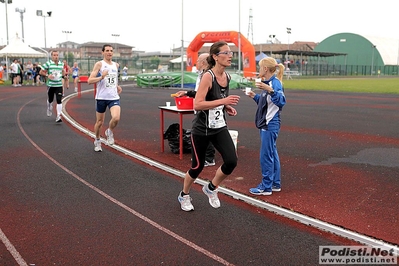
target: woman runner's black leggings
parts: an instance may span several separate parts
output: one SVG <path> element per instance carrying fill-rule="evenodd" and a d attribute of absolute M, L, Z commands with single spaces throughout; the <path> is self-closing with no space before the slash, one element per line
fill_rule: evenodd
<path fill-rule="evenodd" d="M 223 161 L 221 168 L 222 172 L 226 175 L 230 175 L 236 167 L 238 158 L 234 144 L 229 132 L 226 128 L 218 133 L 213 135 L 204 136 L 191 134 L 192 150 L 192 165 L 190 170 L 188 171 L 190 176 L 195 179 L 197 178 L 202 171 L 204 167 L 205 160 L 207 147 L 209 142 L 211 142 L 217 151 L 221 154 Z"/>

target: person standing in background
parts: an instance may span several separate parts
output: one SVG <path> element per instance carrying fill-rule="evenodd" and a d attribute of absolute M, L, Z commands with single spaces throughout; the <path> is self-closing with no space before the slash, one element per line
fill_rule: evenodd
<path fill-rule="evenodd" d="M 18 67 L 19 82 L 19 86 L 22 86 L 23 85 L 24 75 L 24 69 L 22 64 L 20 60 L 17 61 Z"/>
<path fill-rule="evenodd" d="M 123 77 L 122 75 L 121 81 L 126 81 L 128 78 L 128 69 L 127 65 L 125 65 L 122 70 Z"/>
<path fill-rule="evenodd" d="M 38 62 L 37 62 L 33 64 L 33 85 L 39 86 L 41 83 L 40 79 L 41 77 L 40 72 L 41 68 Z"/>
<path fill-rule="evenodd" d="M 94 147 L 94 151 L 98 152 L 102 152 L 100 136 L 100 131 L 105 119 L 105 112 L 108 106 L 111 114 L 111 117 L 108 128 L 105 132 L 108 145 L 114 145 L 114 136 L 113 131 L 119 122 L 121 109 L 120 104 L 120 98 L 119 94 L 122 92 L 122 88 L 118 84 L 119 64 L 112 61 L 113 53 L 113 47 L 106 43 L 102 48 L 103 60 L 96 62 L 90 75 L 88 80 L 88 84 L 92 84 L 97 83 L 97 87 L 95 99 L 96 99 L 96 121 L 94 127 L 95 136 Z"/>
<path fill-rule="evenodd" d="M 28 62 L 26 65 L 27 82 L 27 85 L 31 84 L 32 86 L 33 84 L 33 65 L 29 59 Z"/>
<path fill-rule="evenodd" d="M 19 72 L 18 60 L 16 59 L 15 58 L 13 62 L 10 66 L 10 69 L 11 77 L 13 85 L 11 86 L 15 87 L 20 86 L 19 82 L 20 76 L 18 70 Z"/>
<path fill-rule="evenodd" d="M 260 59 L 259 66 L 259 77 L 262 81 L 255 84 L 257 88 L 262 90 L 258 95 L 251 91 L 247 95 L 257 103 L 257 109 L 255 119 L 256 126 L 259 130 L 261 143 L 260 148 L 260 162 L 262 178 L 260 183 L 257 187 L 248 189 L 250 193 L 256 195 L 272 195 L 273 190 L 276 192 L 281 191 L 281 174 L 280 163 L 276 143 L 280 129 L 281 123 L 280 114 L 284 105 L 286 104 L 286 99 L 283 88 L 282 82 L 284 70 L 284 66 L 271 57 Z"/>
<path fill-rule="evenodd" d="M 123 76 L 127 76 L 128 72 L 127 74 L 128 69 L 126 64 L 123 69 Z"/>

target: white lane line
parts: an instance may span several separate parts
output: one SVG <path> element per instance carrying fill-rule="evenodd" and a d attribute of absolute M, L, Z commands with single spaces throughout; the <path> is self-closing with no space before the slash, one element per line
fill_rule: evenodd
<path fill-rule="evenodd" d="M 20 114 L 22 110 L 25 106 L 31 102 L 35 101 L 37 99 L 33 99 L 22 106 L 18 112 L 17 117 L 17 123 L 19 128 L 28 141 L 40 152 L 47 158 L 60 168 L 91 189 L 115 204 L 129 212 L 139 218 L 161 231 L 181 242 L 191 248 L 222 264 L 225 265 L 235 265 L 231 263 L 211 252 L 201 247 L 179 235 L 168 229 L 164 227 L 152 220 L 122 203 L 88 182 L 77 175 L 54 159 L 36 144 L 28 135 L 23 128 L 20 122 Z"/>
<path fill-rule="evenodd" d="M 350 230 L 345 228 L 328 223 L 278 206 L 277 205 L 265 202 L 227 188 L 219 187 L 219 192 L 230 196 L 236 199 L 241 200 L 249 204 L 265 209 L 274 213 L 316 228 L 357 242 L 368 246 L 381 247 L 394 250 L 395 254 L 399 256 L 399 246 L 388 243 L 382 240 L 373 238 Z M 184 178 L 185 173 L 174 168 L 168 166 L 136 153 L 121 146 L 117 145 L 113 145 L 112 148 L 124 154 L 167 172 L 175 175 Z M 69 116 L 65 109 L 66 105 L 70 98 L 75 97 L 73 94 L 68 96 L 64 99 L 65 103 L 63 106 L 63 111 L 64 117 L 70 124 L 84 133 L 94 138 L 94 133 L 83 127 Z M 208 182 L 197 177 L 195 183 L 203 185 Z M 86 93 L 92 91 L 90 90 L 84 92 Z M 104 143 L 107 140 L 102 139 Z"/>
<path fill-rule="evenodd" d="M 14 258 L 18 265 L 23 266 L 29 266 L 19 253 L 6 236 L 0 228 L 0 238 L 2 242 L 3 242 L 7 249 Z"/>

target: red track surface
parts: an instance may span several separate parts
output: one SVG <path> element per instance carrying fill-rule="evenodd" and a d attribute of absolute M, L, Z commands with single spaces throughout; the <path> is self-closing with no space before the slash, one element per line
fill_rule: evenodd
<path fill-rule="evenodd" d="M 278 146 L 282 169 L 282 191 L 271 196 L 262 196 L 257 198 L 362 234 L 394 244 L 399 244 L 398 210 L 399 200 L 399 157 L 395 157 L 399 148 L 399 106 L 397 97 L 390 95 L 368 95 L 287 91 L 287 105 L 283 110 L 282 127 L 278 141 Z M 179 160 L 178 155 L 171 153 L 165 141 L 165 153 L 160 153 L 159 112 L 157 107 L 170 99 L 171 89 L 145 89 L 125 87 L 122 96 L 122 119 L 114 133 L 116 143 L 133 151 L 185 172 L 190 165 L 190 154 L 184 154 L 183 160 Z M 260 181 L 260 172 L 258 158 L 259 136 L 253 122 L 256 105 L 240 91 L 232 92 L 241 95 L 237 117 L 227 119 L 230 128 L 239 131 L 238 155 L 239 159 L 237 168 L 223 185 L 238 192 L 249 195 L 248 189 L 257 185 Z M 68 114 L 79 123 L 92 131 L 95 116 L 93 94 L 89 92 L 70 100 L 66 107 Z M 204 170 L 200 177 L 206 179 L 212 176 L 216 168 L 210 167 Z M 165 126 L 177 122 L 177 116 L 165 114 Z M 191 116 L 185 118 L 184 128 L 190 128 Z M 220 156 L 216 155 L 217 167 L 221 161 Z M 362 155 L 365 151 L 366 157 Z"/>

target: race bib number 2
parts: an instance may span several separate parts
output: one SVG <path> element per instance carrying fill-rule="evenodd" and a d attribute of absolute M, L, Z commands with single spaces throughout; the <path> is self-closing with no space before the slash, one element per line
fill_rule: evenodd
<path fill-rule="evenodd" d="M 105 77 L 104 81 L 105 79 L 105 87 L 108 88 L 115 88 L 117 83 L 117 75 L 113 74 L 109 74 Z"/>
<path fill-rule="evenodd" d="M 223 110 L 224 106 L 222 105 L 220 106 L 219 106 L 209 110 L 209 122 L 208 127 L 211 128 L 220 128 L 226 126 L 226 123 L 224 119 L 224 115 Z"/>

